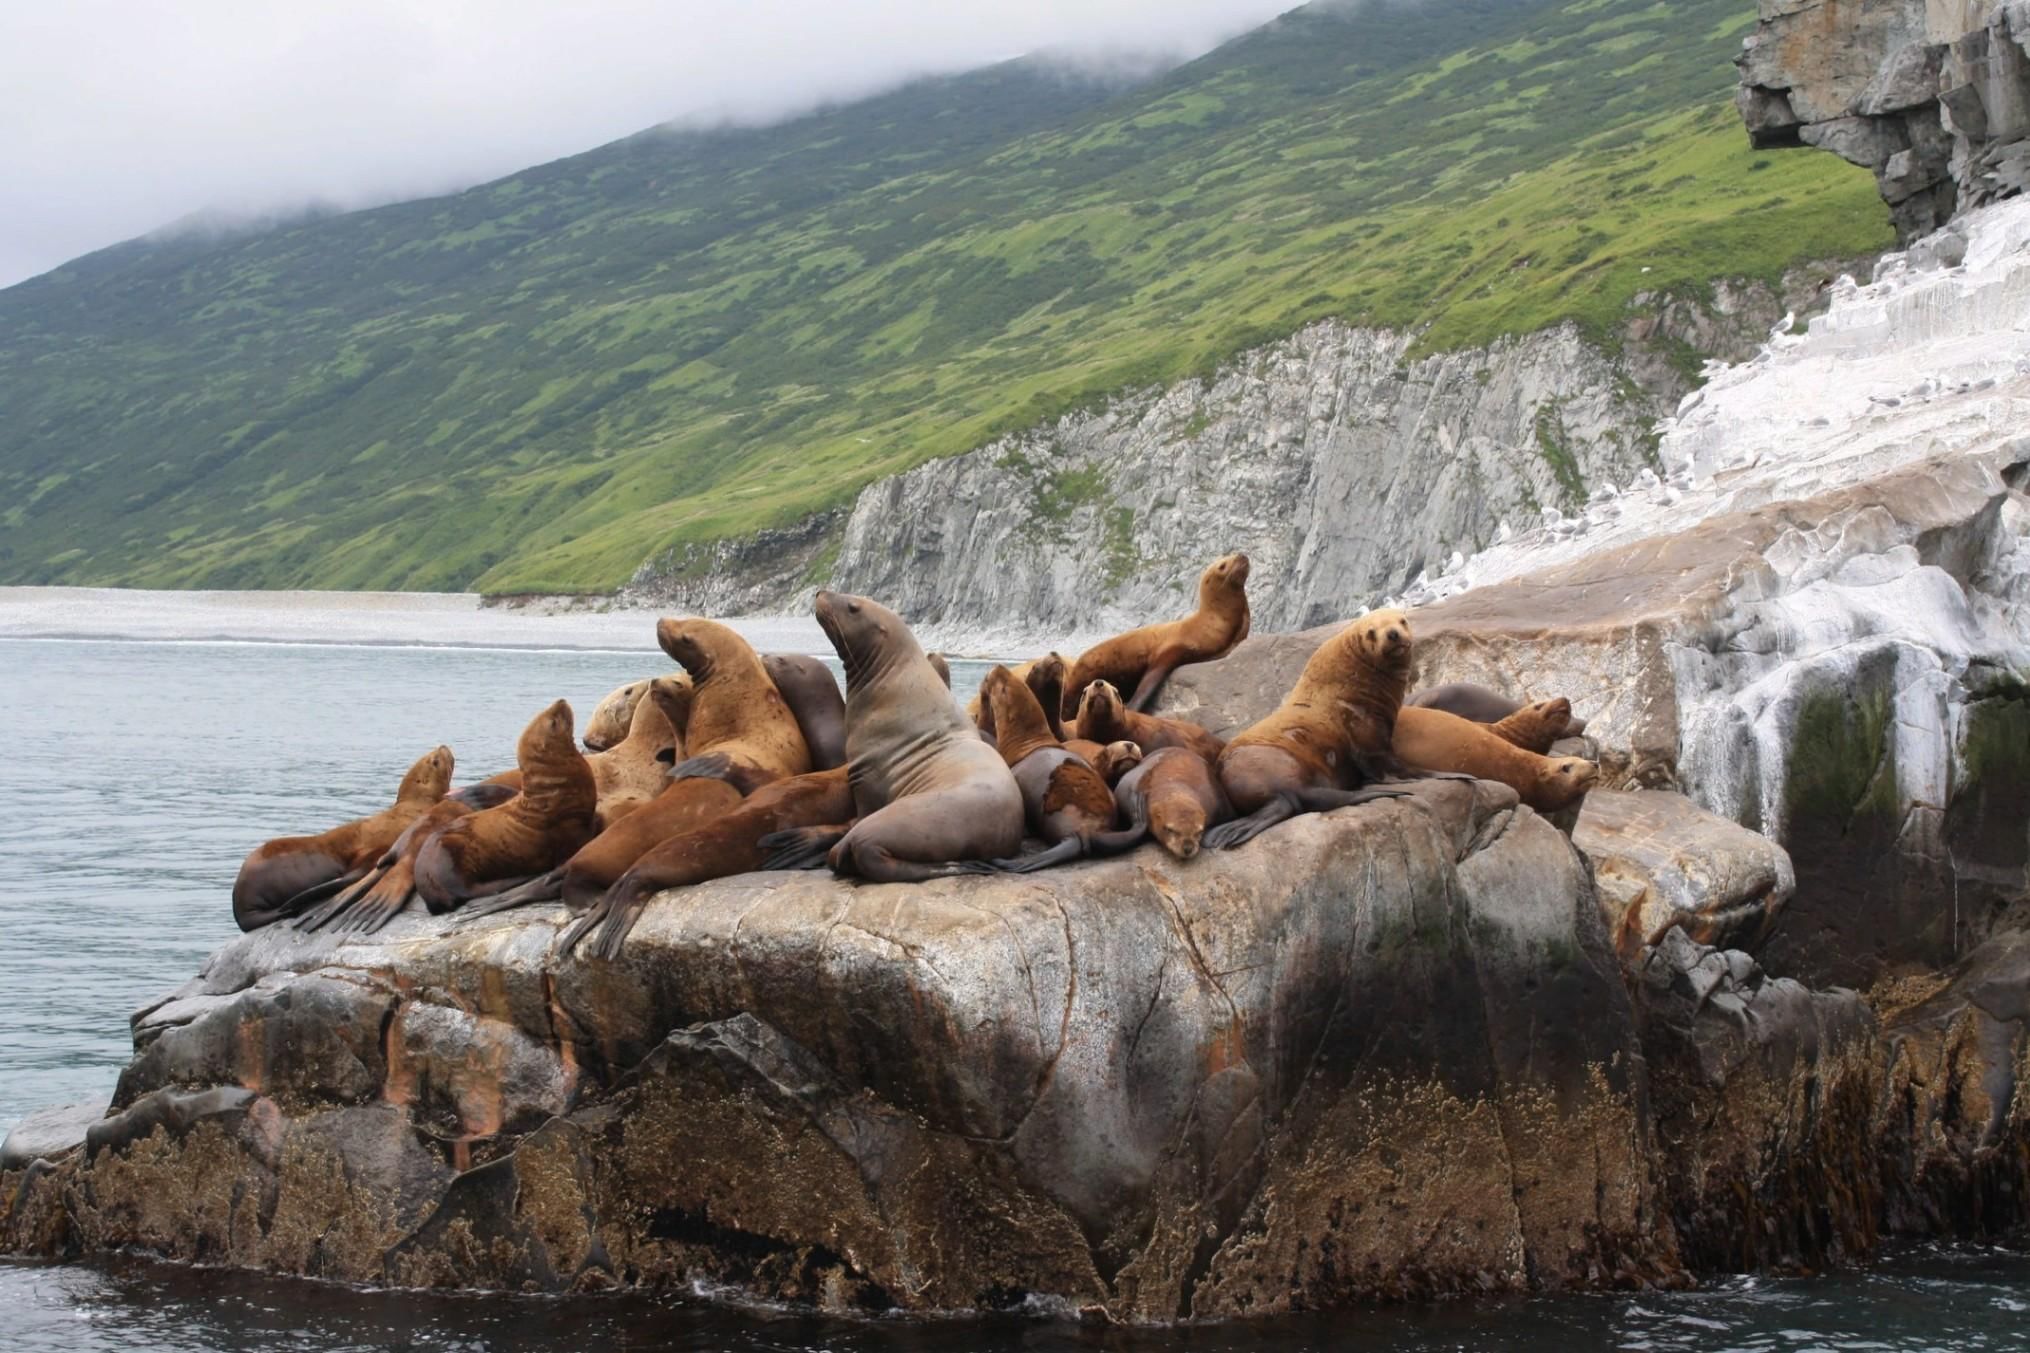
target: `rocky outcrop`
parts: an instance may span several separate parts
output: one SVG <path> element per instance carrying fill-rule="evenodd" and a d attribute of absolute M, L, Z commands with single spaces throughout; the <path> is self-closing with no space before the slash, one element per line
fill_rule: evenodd
<path fill-rule="evenodd" d="M 1959 211 L 2016 194 L 2030 181 L 2030 5 L 2018 0 L 1880 0 L 1859 5 L 1830 0 L 1760 0 L 1758 27 L 1744 45 L 1737 104 L 1757 146 L 1811 145 L 1872 170 L 1900 233 L 1908 241 L 1946 224 Z M 1963 239 L 1941 247 L 1964 250 Z"/>
<path fill-rule="evenodd" d="M 1775 971 L 1809 981 L 1865 985 L 1900 965 L 1943 966 L 2019 915 L 2030 880 L 2030 686 L 2030 620 L 2020 602 L 2030 578 L 2030 462 L 2009 448 L 1987 456 L 1951 456 L 1815 497 L 1769 504 L 1446 598 L 1414 612 L 1421 682 L 1467 680 L 1534 696 L 1567 695 L 1587 723 L 1610 787 L 1678 789 L 1703 808 L 1783 844 L 1795 869 L 1795 892 L 1760 956 Z M 1332 626 L 1299 634 L 1250 637 L 1228 661 L 1184 669 L 1165 687 L 1163 709 L 1228 732 L 1284 689 Z"/>
<path fill-rule="evenodd" d="M 1638 1026 L 1583 865 L 1564 836 L 1497 786 L 1448 782 L 1385 806 L 1291 822 L 1248 849 L 1180 864 L 1158 850 L 1017 879 L 858 887 L 814 875 L 753 874 L 658 898 L 616 964 L 553 957 L 556 918 L 506 918 L 461 930 L 416 914 L 368 943 L 268 929 L 230 944 L 189 987 L 135 1017 L 136 1057 L 83 1144 L 0 1177 L 0 1230 L 11 1249 L 80 1252 L 134 1246 L 180 1258 L 365 1282 L 559 1290 L 706 1280 L 850 1310 L 988 1308 L 1042 1296 L 1132 1319 L 1231 1316 L 1400 1296 L 1672 1279 L 1681 1267 L 1656 1201 Z"/>

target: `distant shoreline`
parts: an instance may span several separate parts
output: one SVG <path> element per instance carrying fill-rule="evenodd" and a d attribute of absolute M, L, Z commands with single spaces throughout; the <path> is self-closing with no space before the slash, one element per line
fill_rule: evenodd
<path fill-rule="evenodd" d="M 471 593 L 292 591 L 189 591 L 112 588 L 0 586 L 0 639 L 213 644 L 262 644 L 531 651 L 656 652 L 653 623 L 665 611 L 647 608 L 593 607 L 558 597 L 552 605 L 535 598 L 491 602 Z M 720 618 L 761 650 L 830 653 L 830 643 L 809 616 L 755 615 Z M 954 657 L 1008 656 L 1012 646 L 995 636 L 972 644 L 952 643 L 947 635 L 943 645 Z"/>

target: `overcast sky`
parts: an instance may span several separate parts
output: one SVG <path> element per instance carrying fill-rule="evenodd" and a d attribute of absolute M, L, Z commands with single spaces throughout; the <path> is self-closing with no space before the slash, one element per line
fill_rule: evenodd
<path fill-rule="evenodd" d="M 70 258 L 206 209 L 253 215 L 318 201 L 353 207 L 452 190 L 599 144 L 661 121 L 701 117 L 763 122 L 829 99 L 874 92 L 914 75 L 962 69 L 1041 49 L 1193 55 L 1292 6 L 1297 0 L 571 0 L 8 0 L 0 5 L 0 287 L 49 269 Z"/>

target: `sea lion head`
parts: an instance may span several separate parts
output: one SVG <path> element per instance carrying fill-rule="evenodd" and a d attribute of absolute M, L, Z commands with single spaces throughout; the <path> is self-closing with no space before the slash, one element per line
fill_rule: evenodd
<path fill-rule="evenodd" d="M 1109 784 L 1114 784 L 1144 760 L 1144 752 L 1140 745 L 1132 741 L 1121 740 L 1109 743 L 1102 749 L 1096 769 Z"/>
<path fill-rule="evenodd" d="M 951 686 L 952 679 L 949 663 L 945 655 L 941 652 L 933 652 L 926 655 L 927 660 L 948 690 Z"/>
<path fill-rule="evenodd" d="M 815 598 L 814 615 L 832 643 L 845 669 L 849 693 L 880 674 L 897 661 L 908 659 L 922 660 L 922 653 L 909 629 L 895 613 L 869 598 L 822 590 Z"/>
<path fill-rule="evenodd" d="M 1598 766 L 1592 761 L 1576 757 L 1550 758 L 1545 771 L 1545 784 L 1541 796 L 1548 811 L 1555 811 L 1577 802 L 1596 784 L 1599 775 Z"/>
<path fill-rule="evenodd" d="M 574 722 L 573 713 L 567 700 L 559 699 L 537 714 L 525 728 L 518 741 L 518 762 L 553 760 L 562 752 L 575 752 L 573 733 Z"/>
<path fill-rule="evenodd" d="M 432 803 L 442 798 L 450 788 L 455 762 L 451 749 L 445 745 L 439 745 L 413 764 L 404 776 L 397 793 L 397 802 L 420 800 Z"/>
<path fill-rule="evenodd" d="M 1556 731 L 1562 731 L 1569 722 L 1571 711 L 1570 700 L 1561 696 L 1525 705 L 1520 712 L 1528 714 L 1533 722 L 1539 722 Z"/>
<path fill-rule="evenodd" d="M 1160 816 L 1152 816 L 1150 831 L 1170 853 L 1181 860 L 1188 860 L 1198 852 L 1207 823 L 1204 805 L 1192 796 L 1178 795 L 1164 799 Z"/>
<path fill-rule="evenodd" d="M 689 675 L 672 675 L 653 679 L 647 685 L 646 693 L 650 701 L 660 709 L 676 735 L 680 738 L 687 730 L 695 689 Z"/>
<path fill-rule="evenodd" d="M 583 737 L 584 746 L 589 750 L 600 751 L 610 749 L 626 737 L 639 705 L 649 686 L 649 679 L 645 678 L 629 683 L 615 690 L 602 699 L 588 718 Z"/>
<path fill-rule="evenodd" d="M 1412 653 L 1412 639 L 1410 625 L 1405 611 L 1393 608 L 1371 612 L 1353 624 L 1352 642 L 1363 659 L 1378 671 L 1408 677 Z"/>
<path fill-rule="evenodd" d="M 695 684 L 708 680 L 716 670 L 723 670 L 735 655 L 752 653 L 746 641 L 729 627 L 715 621 L 698 617 L 661 619 L 657 626 L 658 643 L 668 655 L 688 672 Z"/>
<path fill-rule="evenodd" d="M 1204 570 L 1201 576 L 1200 591 L 1201 599 L 1220 594 L 1244 592 L 1251 566 L 1249 557 L 1244 552 L 1235 552 L 1218 558 Z"/>
<path fill-rule="evenodd" d="M 1080 697 L 1077 719 L 1078 735 L 1094 741 L 1107 741 L 1104 735 L 1119 727 L 1124 715 L 1124 703 L 1117 688 L 1107 681 L 1099 680 L 1088 684 Z"/>

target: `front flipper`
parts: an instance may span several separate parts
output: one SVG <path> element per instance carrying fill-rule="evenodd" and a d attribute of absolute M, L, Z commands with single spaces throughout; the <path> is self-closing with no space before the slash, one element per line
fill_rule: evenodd
<path fill-rule="evenodd" d="M 724 752 L 709 752 L 690 758 L 673 766 L 665 777 L 671 782 L 686 779 L 714 779 L 730 784 L 744 797 L 756 789 L 781 777 L 777 773 L 745 762 L 737 761 Z"/>
<path fill-rule="evenodd" d="M 1206 830 L 1202 840 L 1203 847 L 1220 850 L 1231 849 L 1251 840 L 1270 827 L 1287 820 L 1303 811 L 1291 792 L 1286 791 L 1277 794 L 1253 813 Z"/>
<path fill-rule="evenodd" d="M 1173 662 L 1153 665 L 1146 669 L 1126 704 L 1128 710 L 1139 713 L 1147 713 L 1163 683 L 1174 671 L 1177 665 Z"/>

